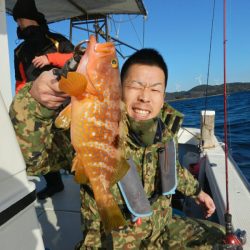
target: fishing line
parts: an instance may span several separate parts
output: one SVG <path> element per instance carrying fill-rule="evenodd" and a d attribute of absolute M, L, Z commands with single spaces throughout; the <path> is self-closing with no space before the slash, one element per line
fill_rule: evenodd
<path fill-rule="evenodd" d="M 115 32 L 115 36 L 118 40 L 120 31 L 121 23 L 118 23 L 118 28 L 116 27 L 116 23 L 113 17 L 112 16 L 113 25 L 114 23 Z M 120 21 L 122 18 L 122 16 L 120 16 Z"/>
<path fill-rule="evenodd" d="M 143 16 L 143 47 L 144 49 L 145 39 L 145 25 L 147 18 L 147 16 Z"/>
<path fill-rule="evenodd" d="M 139 17 L 139 15 L 135 15 L 134 17 L 130 17 L 129 15 L 129 19 L 121 21 L 119 21 L 113 20 L 117 23 L 123 23 L 130 22 L 132 20 L 137 19 L 135 18 Z"/>
<path fill-rule="evenodd" d="M 143 45 L 136 30 L 133 23 L 131 18 L 129 17 L 130 22 L 133 28 L 139 42 L 141 46 L 142 48 L 143 46 Z"/>
<path fill-rule="evenodd" d="M 216 1 L 214 0 L 213 3 L 212 19 L 210 35 L 209 50 L 208 62 L 207 75 L 206 83 L 205 96 L 206 96 L 205 101 L 205 112 L 207 109 L 207 101 L 208 87 L 210 72 L 211 53 L 212 49 L 213 33 L 214 22 L 215 10 L 215 3 Z"/>
<path fill-rule="evenodd" d="M 216 1 L 214 0 L 213 3 L 212 19 L 211 26 L 210 34 L 209 51 L 208 60 L 207 77 L 206 81 L 205 96 L 205 102 L 204 107 L 205 105 L 205 110 L 203 118 L 203 125 L 205 125 L 206 119 L 206 115 L 208 99 L 208 87 L 210 72 L 211 54 L 212 49 L 213 33 L 215 11 L 215 5 Z M 203 126 L 201 126 L 201 133 L 202 135 Z M 203 144 L 202 140 L 201 143 Z M 201 146 L 203 146 L 202 144 Z"/>
<path fill-rule="evenodd" d="M 111 17 L 114 26 L 115 32 L 115 36 L 118 40 L 119 38 L 120 28 L 120 24 L 119 22 L 119 26 L 117 29 L 116 24 L 116 23 L 112 15 L 112 19 Z M 120 42 L 116 47 L 118 46 L 119 47 L 119 51 L 122 55 L 123 53 L 122 48 Z M 120 16 L 120 21 L 122 17 L 123 16 Z"/>

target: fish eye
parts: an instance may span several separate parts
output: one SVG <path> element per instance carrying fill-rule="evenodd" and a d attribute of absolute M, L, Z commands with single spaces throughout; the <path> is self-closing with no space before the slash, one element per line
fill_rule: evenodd
<path fill-rule="evenodd" d="M 118 68 L 118 60 L 116 58 L 111 60 L 111 64 L 113 68 Z"/>

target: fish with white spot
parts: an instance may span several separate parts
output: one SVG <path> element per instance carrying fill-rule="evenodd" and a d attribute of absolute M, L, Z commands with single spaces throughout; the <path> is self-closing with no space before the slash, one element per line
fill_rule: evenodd
<path fill-rule="evenodd" d="M 109 189 L 125 175 L 129 167 L 122 155 L 119 146 L 119 123 L 121 115 L 121 88 L 117 57 L 114 44 L 110 42 L 104 43 L 97 43 L 94 36 L 90 36 L 87 48 L 78 66 L 76 72 L 69 72 L 66 78 L 62 77 L 59 83 L 60 89 L 71 96 L 71 104 L 64 110 L 60 113 L 56 121 L 56 127 L 66 127 L 65 121 L 70 122 L 71 136 L 71 141 L 76 153 L 73 163 L 72 169 L 75 173 L 75 178 L 78 183 L 87 183 L 91 186 L 101 219 L 104 225 L 104 228 L 107 233 L 113 229 L 124 225 L 125 221 L 121 212 Z"/>

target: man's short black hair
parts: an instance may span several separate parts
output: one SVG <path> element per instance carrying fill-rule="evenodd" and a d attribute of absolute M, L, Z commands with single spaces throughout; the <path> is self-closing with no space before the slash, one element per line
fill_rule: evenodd
<path fill-rule="evenodd" d="M 121 72 L 121 80 L 122 84 L 130 67 L 135 64 L 139 64 L 153 66 L 157 66 L 162 69 L 165 75 L 165 87 L 167 86 L 168 72 L 167 66 L 162 56 L 157 50 L 150 48 L 146 48 L 139 50 L 130 56 L 125 62 L 122 67 Z"/>

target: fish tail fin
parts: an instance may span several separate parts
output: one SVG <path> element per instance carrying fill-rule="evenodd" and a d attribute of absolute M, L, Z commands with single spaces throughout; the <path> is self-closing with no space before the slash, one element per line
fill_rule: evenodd
<path fill-rule="evenodd" d="M 73 160 L 72 171 L 73 172 L 75 172 L 74 177 L 75 181 L 80 184 L 84 184 L 88 183 L 88 177 L 87 177 L 85 172 L 84 167 L 81 163 L 81 161 L 78 157 L 77 154 Z"/>
<path fill-rule="evenodd" d="M 55 121 L 55 126 L 58 128 L 69 129 L 71 121 L 71 104 L 70 104 L 67 106 L 60 112 Z"/>
<path fill-rule="evenodd" d="M 127 161 L 124 157 L 120 157 L 122 158 L 118 161 L 117 166 L 115 169 L 116 171 L 114 172 L 112 177 L 110 181 L 111 181 L 110 184 L 111 187 L 121 179 L 125 176 L 130 167 Z"/>
<path fill-rule="evenodd" d="M 68 78 L 61 76 L 61 79 L 59 81 L 59 86 L 60 90 L 70 95 L 71 96 L 78 96 L 84 93 L 86 89 L 87 85 L 87 81 L 86 77 L 82 74 L 77 72 L 68 72 L 67 77 Z"/>
<path fill-rule="evenodd" d="M 109 234 L 113 229 L 117 229 L 122 227 L 125 226 L 126 222 L 122 214 L 120 209 L 115 201 L 113 197 L 106 203 L 110 205 L 108 206 L 102 206 L 97 203 L 97 207 L 100 208 L 99 211 L 100 216 L 103 223 L 104 229 L 106 234 Z"/>

